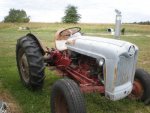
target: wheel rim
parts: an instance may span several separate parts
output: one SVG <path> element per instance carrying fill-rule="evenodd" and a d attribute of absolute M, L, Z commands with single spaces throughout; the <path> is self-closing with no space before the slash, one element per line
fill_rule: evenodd
<path fill-rule="evenodd" d="M 55 99 L 55 109 L 56 113 L 69 113 L 69 111 L 66 99 L 65 98 L 62 93 L 58 93 L 58 94 Z"/>
<path fill-rule="evenodd" d="M 133 89 L 130 96 L 132 100 L 133 99 L 137 99 L 137 100 L 141 99 L 144 93 L 144 89 L 141 83 L 138 79 L 135 79 L 133 85 Z"/>
<path fill-rule="evenodd" d="M 26 55 L 25 56 L 25 52 L 21 57 L 19 61 L 20 68 L 21 74 L 23 79 L 26 83 L 29 82 L 29 67 Z"/>

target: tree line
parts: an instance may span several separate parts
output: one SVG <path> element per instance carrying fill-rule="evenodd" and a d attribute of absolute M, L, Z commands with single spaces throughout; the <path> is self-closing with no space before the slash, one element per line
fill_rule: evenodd
<path fill-rule="evenodd" d="M 133 24 L 137 24 L 146 25 L 150 25 L 150 21 L 142 21 L 140 22 L 133 22 Z"/>
<path fill-rule="evenodd" d="M 23 10 L 21 10 L 17 9 L 19 10 L 14 9 L 10 9 L 8 16 L 4 17 L 4 21 L 3 22 L 7 23 L 8 22 L 15 23 L 13 22 L 24 23 L 28 23 L 30 21 L 30 17 L 28 16 L 27 15 L 25 11 Z"/>
<path fill-rule="evenodd" d="M 6 23 L 10 22 L 13 23 L 26 23 L 30 22 L 30 16 L 27 15 L 26 11 L 22 9 L 23 10 L 17 9 L 10 9 L 9 14 L 5 17 L 4 18 L 3 22 Z M 62 16 L 62 22 L 65 23 L 79 23 L 77 22 L 81 19 L 81 15 L 79 14 L 78 13 L 77 7 L 72 5 L 68 5 L 65 10 L 65 14 L 63 18 Z"/>

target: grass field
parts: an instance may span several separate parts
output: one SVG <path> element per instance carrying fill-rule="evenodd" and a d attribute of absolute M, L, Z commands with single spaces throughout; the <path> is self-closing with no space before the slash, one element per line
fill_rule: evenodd
<path fill-rule="evenodd" d="M 53 41 L 55 32 L 59 29 L 63 27 L 67 28 L 68 27 L 78 26 L 82 28 L 82 32 L 86 35 L 91 35 L 108 37 L 112 37 L 111 35 L 107 34 L 106 29 L 114 26 L 107 24 L 108 25 L 100 24 L 75 24 L 77 25 L 69 24 L 48 24 L 44 23 L 44 24 L 40 23 L 18 24 L 6 24 L 0 23 L 0 96 L 2 91 L 6 91 L 9 93 L 19 106 L 22 109 L 23 113 L 50 113 L 50 94 L 52 85 L 59 77 L 55 76 L 55 73 L 46 69 L 46 77 L 44 87 L 42 91 L 34 92 L 27 89 L 22 85 L 20 81 L 16 64 L 15 50 L 16 40 L 22 36 L 29 32 L 27 31 L 19 31 L 18 28 L 20 26 L 26 27 L 27 26 L 31 28 L 32 33 L 36 35 L 41 40 L 43 44 L 49 47 L 53 47 L 54 45 Z M 98 94 L 85 94 L 85 98 L 87 109 L 87 113 L 150 113 L 150 106 L 144 106 L 144 104 L 140 102 L 133 101 L 126 98 L 122 100 L 113 102 L 106 99 L 106 98 L 102 97 Z M 120 38 L 123 40 L 129 41 L 136 44 L 140 48 L 138 63 L 137 67 L 143 68 L 150 73 L 150 26 L 142 25 L 133 25 L 127 24 L 122 26 L 126 28 L 126 34 Z"/>

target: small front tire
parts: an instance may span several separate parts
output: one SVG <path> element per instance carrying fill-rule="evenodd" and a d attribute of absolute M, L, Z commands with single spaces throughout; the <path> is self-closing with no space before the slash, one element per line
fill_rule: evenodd
<path fill-rule="evenodd" d="M 146 104 L 149 104 L 150 102 L 150 76 L 147 72 L 142 69 L 137 69 L 135 73 L 135 76 L 133 85 L 133 89 L 130 95 L 128 96 L 132 99 L 140 100 L 142 101 Z"/>
<path fill-rule="evenodd" d="M 57 81 L 55 81 L 57 82 L 53 85 L 51 95 L 51 112 L 54 113 L 86 113 L 86 110 L 83 96 L 82 95 L 78 86 L 73 80 L 69 79 L 62 79 Z"/>

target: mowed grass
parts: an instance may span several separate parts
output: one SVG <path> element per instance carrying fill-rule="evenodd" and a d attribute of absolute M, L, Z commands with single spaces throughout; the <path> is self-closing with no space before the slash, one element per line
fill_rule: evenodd
<path fill-rule="evenodd" d="M 35 34 L 42 42 L 46 46 L 50 47 L 54 47 L 54 35 L 57 30 L 63 27 L 64 28 L 70 27 L 77 26 L 81 27 L 84 35 L 89 35 L 102 36 L 112 38 L 112 36 L 107 33 L 106 29 L 114 26 L 109 24 L 60 24 L 40 23 L 18 24 L 5 24 L 1 23 L 0 26 L 0 93 L 2 89 L 9 91 L 21 108 L 24 113 L 50 113 L 50 96 L 52 84 L 60 78 L 55 75 L 55 73 L 46 69 L 46 77 L 44 86 L 42 91 L 31 91 L 25 88 L 22 84 L 19 77 L 18 72 L 16 65 L 16 57 L 15 48 L 17 39 L 27 34 L 29 31 L 19 31 L 17 27 L 30 27 L 33 34 Z M 150 113 L 150 106 L 145 106 L 143 103 L 131 100 L 127 98 L 115 102 L 108 100 L 104 97 L 100 96 L 100 94 L 85 94 L 84 96 L 86 101 L 87 113 Z M 136 25 L 126 24 L 122 26 L 126 29 L 126 34 L 120 38 L 123 40 L 129 41 L 136 44 L 140 48 L 138 63 L 137 67 L 143 68 L 150 73 L 150 26 L 143 25 Z"/>

